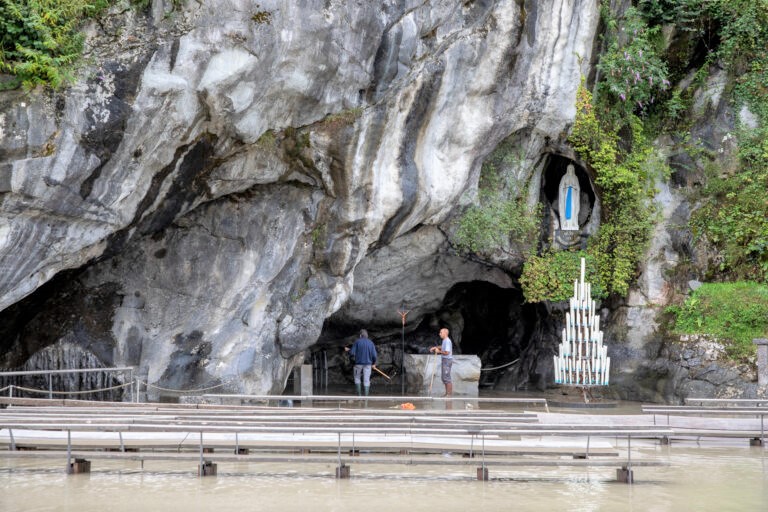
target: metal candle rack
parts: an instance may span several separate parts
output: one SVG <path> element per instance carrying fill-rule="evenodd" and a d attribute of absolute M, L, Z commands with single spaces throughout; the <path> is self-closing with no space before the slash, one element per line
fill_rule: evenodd
<path fill-rule="evenodd" d="M 607 355 L 607 348 L 603 344 L 603 334 L 600 328 L 600 317 L 596 313 L 596 303 L 591 297 L 591 283 L 585 283 L 585 259 L 581 258 L 580 280 L 574 281 L 574 294 L 569 303 L 569 310 L 566 314 L 566 324 L 562 332 L 562 341 L 559 346 L 559 355 L 554 356 L 555 383 L 564 385 L 585 386 L 605 386 L 609 384 L 610 359 Z"/>

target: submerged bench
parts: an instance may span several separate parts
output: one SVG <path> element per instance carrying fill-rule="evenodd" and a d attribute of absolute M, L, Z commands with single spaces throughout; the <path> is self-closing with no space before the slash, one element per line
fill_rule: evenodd
<path fill-rule="evenodd" d="M 545 411 L 549 412 L 547 398 L 497 398 L 457 395 L 446 397 L 414 396 L 391 396 L 373 395 L 368 396 L 340 395 L 265 395 L 243 394 L 204 394 L 200 396 L 204 400 L 214 400 L 220 403 L 235 401 L 240 402 L 262 402 L 266 403 L 290 400 L 302 403 L 324 402 L 341 403 L 369 402 L 373 403 L 380 402 L 401 403 L 405 402 L 418 403 L 440 403 L 451 404 L 464 402 L 481 404 L 530 405 L 543 406 Z"/>
<path fill-rule="evenodd" d="M 649 405 L 640 406 L 643 413 L 653 415 L 653 421 L 656 426 L 656 415 L 666 416 L 666 426 L 674 429 L 676 436 L 684 435 L 698 437 L 748 438 L 752 446 L 763 446 L 765 435 L 765 417 L 768 413 L 768 408 L 762 407 L 710 407 L 685 405 L 681 406 Z M 759 428 L 705 428 L 689 426 L 672 426 L 669 418 L 674 416 L 692 416 L 712 418 L 759 418 L 760 422 Z"/>
<path fill-rule="evenodd" d="M 19 451 L 3 453 L 2 457 L 13 458 L 46 458 L 74 460 L 79 462 L 68 462 L 68 468 L 74 464 L 90 463 L 91 459 L 134 461 L 140 462 L 143 470 L 145 461 L 198 461 L 198 476 L 214 476 L 217 472 L 216 463 L 239 462 L 294 464 L 335 464 L 337 478 L 350 478 L 352 464 L 398 465 L 416 466 L 420 465 L 443 466 L 476 466 L 478 480 L 489 480 L 489 467 L 510 468 L 560 467 L 567 468 L 617 468 L 617 480 L 624 483 L 634 483 L 633 468 L 669 466 L 668 461 L 628 459 L 622 462 L 589 459 L 517 458 L 513 459 L 494 457 L 486 453 L 480 460 L 462 456 L 446 458 L 444 454 L 440 456 L 416 456 L 412 453 L 386 456 L 361 452 L 348 456 L 315 453 L 299 455 L 259 454 L 205 453 L 202 458 L 190 453 L 146 453 L 75 451 L 68 452 L 56 451 L 44 451 L 32 452 Z"/>
<path fill-rule="evenodd" d="M 621 466 L 616 473 L 621 481 L 632 481 L 632 465 L 664 465 L 661 461 L 631 461 L 631 438 L 658 438 L 672 431 L 650 426 L 580 425 L 554 425 L 532 424 L 525 415 L 479 411 L 453 414 L 379 410 L 325 411 L 302 415 L 291 409 L 250 410 L 250 414 L 243 414 L 243 409 L 199 412 L 131 407 L 124 411 L 112 409 L 27 408 L 15 406 L 0 412 L 0 444 L 4 439 L 11 451 L 20 447 L 37 449 L 11 452 L 14 457 L 60 456 L 66 446 L 68 468 L 87 462 L 86 458 L 125 458 L 131 460 L 168 459 L 199 460 L 198 474 L 211 474 L 213 460 L 289 461 L 302 462 L 336 460 L 338 478 L 349 477 L 349 467 L 341 457 L 342 449 L 360 463 L 435 464 L 479 465 L 477 478 L 488 479 L 487 466 Z M 627 456 L 625 461 L 594 460 L 594 456 L 619 457 L 615 448 L 590 447 L 590 440 L 596 437 L 627 437 Z M 538 438 L 586 437 L 586 446 L 561 443 L 543 447 L 512 440 L 527 436 Z M 195 440 L 184 446 L 167 440 L 167 435 L 188 437 L 191 433 Z M 429 456 L 445 452 L 467 454 L 468 460 Z M 104 449 L 116 449 L 115 437 L 105 443 L 104 435 L 118 434 L 120 451 L 110 452 Z M 156 450 L 164 446 L 168 450 L 136 453 L 126 449 Z M 210 454 L 214 447 L 227 449 L 228 453 Z M 85 443 L 89 450 L 80 449 L 78 443 Z M 262 449 L 263 453 L 250 453 L 250 449 Z M 197 448 L 198 454 L 181 449 Z M 332 452 L 335 444 L 336 456 L 318 451 Z M 291 449 L 300 453 L 277 453 Z M 72 433 L 82 437 L 73 442 Z M 572 459 L 551 459 L 565 456 Z"/>
<path fill-rule="evenodd" d="M 758 407 L 768 407 L 768 399 L 755 399 L 733 398 L 685 398 L 685 404 L 689 405 L 697 404 L 702 406 L 735 404 L 738 406 L 752 405 Z"/>

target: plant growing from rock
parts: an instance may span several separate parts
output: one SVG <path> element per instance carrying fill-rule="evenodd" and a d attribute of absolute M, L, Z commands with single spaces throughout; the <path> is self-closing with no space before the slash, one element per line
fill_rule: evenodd
<path fill-rule="evenodd" d="M 522 198 L 517 198 L 511 189 L 513 185 L 512 174 L 524 158 L 516 148 L 511 147 L 509 143 L 503 142 L 486 160 L 483 165 L 478 190 L 478 203 L 467 208 L 456 224 L 452 236 L 452 241 L 459 250 L 468 253 L 489 255 L 498 250 L 510 254 L 512 245 L 526 251 L 534 249 L 537 235 L 539 214 L 538 205 L 532 211 Z"/>
<path fill-rule="evenodd" d="M 768 286 L 750 282 L 738 282 L 736 283 L 705 283 L 691 294 L 682 305 L 670 307 L 666 310 L 674 315 L 674 324 L 673 331 L 678 334 L 709 334 L 715 336 L 726 345 L 726 351 L 734 360 L 755 355 L 755 348 L 751 340 L 768 336 Z"/>
<path fill-rule="evenodd" d="M 0 80 L 0 90 L 14 89 L 20 86 L 30 89 L 40 85 L 57 88 L 73 79 L 72 73 L 83 51 L 84 36 L 81 31 L 82 26 L 88 19 L 96 17 L 116 1 L 114 0 L 0 0 L 0 72 L 9 75 L 10 79 Z M 149 0 L 132 0 L 133 4 L 139 8 L 149 6 Z M 180 0 L 174 0 L 173 5 L 178 7 Z"/>
<path fill-rule="evenodd" d="M 701 207 L 691 216 L 691 227 L 697 238 L 710 244 L 718 253 L 717 266 L 709 277 L 714 279 L 728 281 L 744 279 L 768 282 L 768 204 L 765 200 L 765 192 L 768 187 L 768 51 L 768 0 L 715 0 L 702 4 L 698 20 L 688 21 L 689 26 L 702 26 L 709 22 L 715 27 L 719 46 L 710 48 L 706 63 L 717 62 L 725 66 L 734 79 L 734 85 L 730 91 L 734 111 L 740 114 L 736 130 L 724 136 L 718 151 L 722 153 L 725 146 L 735 143 L 739 161 L 731 172 L 723 173 L 718 166 L 709 166 L 706 184 L 702 191 Z"/>
<path fill-rule="evenodd" d="M 597 88 L 597 96 L 606 97 L 602 104 L 609 107 L 606 111 L 620 114 L 647 111 L 669 87 L 667 64 L 661 57 L 658 49 L 660 42 L 660 27 L 649 27 L 636 9 L 631 8 L 626 11 L 621 22 L 609 15 L 606 7 L 602 9 L 604 21 L 607 27 L 604 35 L 605 49 L 602 53 L 597 68 L 601 73 Z"/>
<path fill-rule="evenodd" d="M 594 256 L 583 251 L 549 251 L 541 255 L 534 255 L 525 261 L 523 273 L 520 279 L 520 283 L 527 302 L 537 302 L 550 301 L 555 302 L 566 301 L 573 296 L 574 290 L 573 281 L 579 277 L 581 257 L 586 259 L 586 276 L 592 284 L 592 297 L 596 299 L 603 299 L 608 295 L 599 280 L 600 276 L 597 270 L 597 262 Z"/>
<path fill-rule="evenodd" d="M 631 114 L 627 116 L 627 125 L 614 126 L 600 117 L 593 104 L 591 93 L 582 85 L 577 92 L 577 116 L 569 138 L 574 148 L 595 174 L 595 182 L 603 204 L 601 224 L 597 235 L 589 242 L 588 251 L 595 259 L 599 273 L 598 283 L 609 293 L 625 296 L 636 275 L 638 266 L 645 253 L 655 221 L 654 208 L 651 200 L 654 190 L 652 186 L 652 164 L 654 152 L 644 133 L 641 121 Z M 629 139 L 622 142 L 618 135 L 619 128 L 632 134 Z"/>

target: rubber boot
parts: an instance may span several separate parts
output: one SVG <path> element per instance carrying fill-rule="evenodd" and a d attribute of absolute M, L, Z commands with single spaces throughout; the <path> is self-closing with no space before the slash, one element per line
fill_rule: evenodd
<path fill-rule="evenodd" d="M 361 384 L 359 383 L 355 383 L 356 394 L 359 396 L 361 396 Z"/>
<path fill-rule="evenodd" d="M 445 396 L 448 397 L 452 396 L 452 383 L 449 383 L 445 384 Z"/>
<path fill-rule="evenodd" d="M 364 395 L 367 396 L 369 395 L 370 386 L 364 386 Z"/>

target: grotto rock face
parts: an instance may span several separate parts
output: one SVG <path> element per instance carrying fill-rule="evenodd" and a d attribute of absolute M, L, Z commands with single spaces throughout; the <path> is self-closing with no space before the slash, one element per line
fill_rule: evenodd
<path fill-rule="evenodd" d="M 404 297 L 420 302 L 425 313 L 456 280 L 485 280 L 508 287 L 504 273 L 448 256 L 445 233 L 452 215 L 474 198 L 481 162 L 501 140 L 517 133 L 523 156 L 515 184 L 521 197 L 538 188 L 537 165 L 550 140 L 559 140 L 573 120 L 575 92 L 590 60 L 598 18 L 597 2 L 590 0 L 431 2 L 244 1 L 191 2 L 167 15 L 172 2 L 155 1 L 148 17 L 129 11 L 89 30 L 89 63 L 75 84 L 65 92 L 0 93 L 0 307 L 19 328 L 2 342 L 5 365 L 21 365 L 43 330 L 40 321 L 22 314 L 29 300 L 55 316 L 67 307 L 66 294 L 114 290 L 111 300 L 101 301 L 109 326 L 89 324 L 75 312 L 45 332 L 50 341 L 78 342 L 78 332 L 99 341 L 102 364 L 132 365 L 155 386 L 173 388 L 214 386 L 249 392 L 281 391 L 291 368 L 317 339 L 324 320 L 337 311 L 354 321 L 383 322 L 381 314 Z M 54 289 L 45 289 L 53 277 L 77 268 Z M 408 265 L 386 266 L 405 254 L 414 254 Z"/>
<path fill-rule="evenodd" d="M 694 113 L 690 135 L 696 144 L 716 155 L 711 163 L 704 159 L 694 160 L 686 154 L 677 152 L 676 141 L 664 136 L 655 142 L 669 163 L 673 173 L 669 182 L 657 181 L 655 201 L 659 215 L 645 260 L 641 264 L 639 279 L 624 303 L 610 311 L 604 310 L 604 318 L 612 363 L 621 370 L 615 377 L 611 392 L 615 396 L 635 400 L 676 402 L 686 397 L 716 396 L 726 398 L 737 396 L 756 397 L 756 377 L 744 368 L 727 362 L 725 358 L 711 356 L 710 340 L 682 339 L 666 334 L 661 320 L 665 307 L 672 303 L 675 293 L 689 289 L 688 282 L 706 273 L 706 269 L 714 267 L 717 256 L 708 252 L 704 243 L 694 243 L 692 234 L 687 226 L 692 212 L 698 206 L 690 201 L 690 188 L 703 182 L 704 168 L 711 164 L 725 172 L 731 172 L 735 161 L 736 146 L 731 134 L 735 131 L 735 115 L 724 92 L 728 78 L 724 70 L 713 65 L 708 81 L 694 92 Z M 686 79 L 678 86 L 682 89 L 690 86 L 691 79 Z"/>
<path fill-rule="evenodd" d="M 660 346 L 656 344 L 660 356 L 638 366 L 634 376 L 638 383 L 633 387 L 625 386 L 625 393 L 634 400 L 673 403 L 683 403 L 686 397 L 747 398 L 756 398 L 764 395 L 766 390 L 758 387 L 754 363 L 735 362 L 726 357 L 724 345 L 715 340 L 702 335 L 684 335 Z"/>
<path fill-rule="evenodd" d="M 509 275 L 497 268 L 468 261 L 445 250 L 446 236 L 434 226 L 426 226 L 399 237 L 388 245 L 370 252 L 357 266 L 353 275 L 355 287 L 347 302 L 333 317 L 334 321 L 353 325 L 384 326 L 391 324 L 397 309 L 403 306 L 412 321 L 440 308 L 450 286 L 456 283 L 474 280 L 483 280 L 505 288 L 514 286 Z"/>

